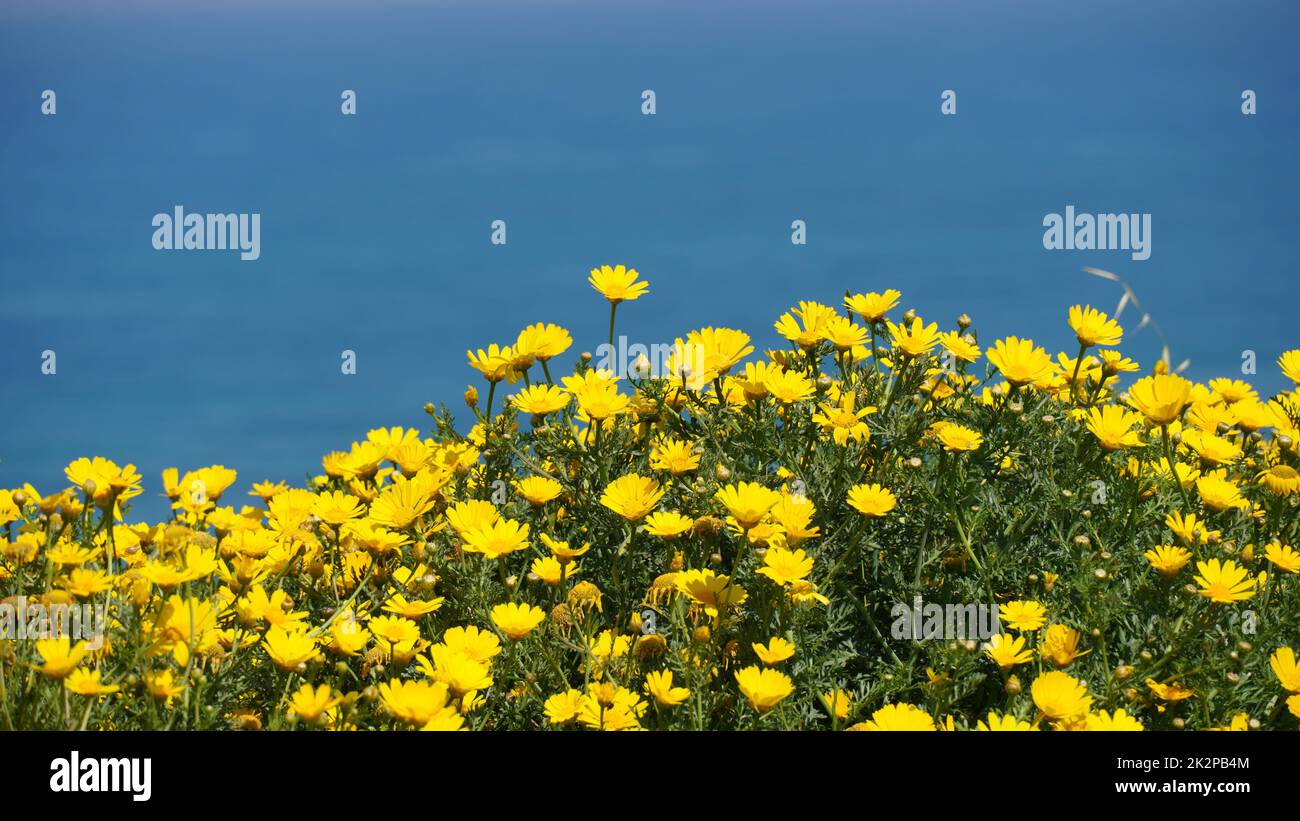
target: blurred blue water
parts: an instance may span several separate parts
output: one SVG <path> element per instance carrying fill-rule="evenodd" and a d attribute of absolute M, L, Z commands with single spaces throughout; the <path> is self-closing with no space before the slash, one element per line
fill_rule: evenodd
<path fill-rule="evenodd" d="M 652 282 L 651 296 L 620 311 L 620 332 L 653 343 L 710 323 L 746 328 L 762 346 L 778 343 L 770 323 L 801 297 L 836 303 L 843 292 L 901 288 L 906 304 L 943 323 L 967 310 L 984 339 L 1026 333 L 1055 351 L 1073 349 L 1064 307 L 1086 300 L 1113 310 L 1120 291 L 1081 272 L 1089 264 L 1125 275 L 1197 378 L 1238 373 L 1243 349 L 1259 353 L 1261 392 L 1283 387 L 1272 360 L 1297 344 L 1297 214 L 1300 63 L 1293 48 L 1300 13 L 1292 2 L 1011 3 L 671 3 L 634 8 L 611 4 L 232 4 L 181 11 L 141 2 L 111 17 L 91 2 L 10 3 L 0 13 L 0 386 L 0 487 L 31 481 L 48 493 L 74 456 L 98 454 L 138 465 L 149 483 L 136 513 L 161 516 L 158 471 L 221 462 L 240 470 L 239 491 L 266 477 L 294 482 L 319 469 L 319 457 L 382 424 L 422 425 L 425 400 L 454 404 L 471 376 L 464 349 L 510 340 L 522 325 L 545 319 L 572 329 L 575 355 L 604 339 L 607 308 L 585 283 L 586 270 L 604 261 L 634 264 Z M 154 252 L 150 219 L 180 203 L 190 210 L 261 213 L 262 259 L 243 263 L 234 252 Z M 1143 263 L 1124 253 L 1043 250 L 1042 217 L 1072 204 L 1081 211 L 1151 212 L 1154 253 Z M 1147 330 L 1124 346 L 1148 365 L 1160 347 Z M 358 116 L 338 113 L 342 89 L 358 90 Z M 958 116 L 939 115 L 940 91 L 958 91 Z M 508 220 L 509 245 L 489 244 L 489 223 Z M 1259 93 L 1259 115 L 1240 115 L 1243 88 Z M 40 92 L 58 91 L 58 115 L 40 116 Z M 789 243 L 791 220 L 807 220 L 809 244 Z M 641 90 L 657 92 L 657 116 L 640 115 Z M 41 376 L 40 353 L 57 351 L 58 375 Z M 357 351 L 357 375 L 339 373 L 342 350 Z"/>

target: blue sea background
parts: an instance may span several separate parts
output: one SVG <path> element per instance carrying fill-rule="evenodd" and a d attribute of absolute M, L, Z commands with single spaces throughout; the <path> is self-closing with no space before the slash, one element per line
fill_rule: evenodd
<path fill-rule="evenodd" d="M 158 472 L 221 463 L 239 470 L 238 495 L 262 478 L 301 483 L 328 450 L 343 449 L 377 425 L 425 426 L 424 402 L 447 401 L 465 422 L 466 348 L 509 342 L 525 323 L 557 321 L 578 340 L 565 361 L 604 340 L 608 308 L 584 281 L 594 264 L 627 262 L 650 279 L 650 296 L 619 310 L 619 331 L 635 342 L 661 342 L 705 324 L 746 328 L 761 347 L 780 344 L 771 322 L 803 297 L 837 305 L 844 292 L 900 288 L 905 305 L 948 328 L 966 310 L 986 343 L 1012 332 L 1073 353 L 1065 307 L 1079 301 L 1114 311 L 1121 290 L 1081 271 L 1090 264 L 1125 276 L 1194 378 L 1239 374 L 1243 349 L 1258 353 L 1259 374 L 1246 377 L 1266 395 L 1285 387 L 1273 360 L 1300 342 L 1296 269 L 1300 130 L 1299 6 L 1292 2 L 819 2 L 297 3 L 19 2 L 0 10 L 0 487 L 31 481 L 44 493 L 67 484 L 61 470 L 75 456 L 98 455 L 136 464 L 147 480 L 135 517 L 165 516 Z M 190 210 L 262 214 L 261 260 L 244 263 L 235 252 L 153 251 L 151 217 L 179 204 Z M 1083 211 L 1152 213 L 1152 256 L 1044 250 L 1042 218 L 1070 204 Z M 1149 367 L 1161 345 L 1151 328 L 1129 336 L 1123 349 Z M 340 115 L 341 90 L 357 90 L 358 115 Z M 508 221 L 508 245 L 489 243 L 492 220 Z M 942 90 L 958 92 L 958 115 L 940 115 Z M 1258 115 L 1241 115 L 1242 89 L 1258 92 Z M 57 91 L 58 115 L 39 113 L 42 90 Z M 793 219 L 807 220 L 808 245 L 790 244 Z M 657 115 L 640 114 L 642 90 L 657 92 Z M 41 375 L 41 352 L 57 352 L 57 375 Z M 340 373 L 342 350 L 357 352 L 357 374 Z"/>

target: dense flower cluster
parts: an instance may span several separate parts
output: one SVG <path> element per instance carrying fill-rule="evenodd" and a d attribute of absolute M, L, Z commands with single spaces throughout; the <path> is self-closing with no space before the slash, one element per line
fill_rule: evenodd
<path fill-rule="evenodd" d="M 475 425 L 460 433 L 446 407 L 427 406 L 433 431 L 381 427 L 325 459 L 306 489 L 265 481 L 234 499 L 235 471 L 219 465 L 161 476 L 173 516 L 155 524 L 130 517 L 144 481 L 134 467 L 95 456 L 66 466 L 67 488 L 0 490 L 0 591 L 8 608 L 0 609 L 0 725 L 9 728 L 641 729 L 1086 730 L 1295 728 L 1300 711 L 1300 584 L 1299 390 L 1264 399 L 1243 379 L 1186 380 L 1159 361 L 1149 373 L 1117 350 L 1124 332 L 1116 320 L 1086 305 L 1068 309 L 1073 357 L 1012 336 L 983 347 L 967 316 L 947 330 L 899 308 L 900 292 L 848 294 L 840 308 L 804 300 L 774 323 L 789 346 L 757 355 L 745 331 L 707 327 L 680 337 L 658 374 L 627 378 L 594 368 L 587 353 L 557 369 L 573 341 L 565 328 L 542 322 L 467 356 L 484 381 L 464 393 Z M 915 603 L 998 606 L 992 636 L 899 639 L 896 613 Z M 16 638 L 13 620 L 70 604 L 102 606 L 104 635 Z M 604 265 L 588 281 L 608 301 L 611 343 L 619 306 L 649 293 L 636 270 Z M 1300 385 L 1300 349 L 1278 360 L 1285 377 Z"/>

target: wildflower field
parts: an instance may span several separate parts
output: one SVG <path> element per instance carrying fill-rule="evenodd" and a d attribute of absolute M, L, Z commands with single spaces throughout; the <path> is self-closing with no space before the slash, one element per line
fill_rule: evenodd
<path fill-rule="evenodd" d="M 757 352 L 744 330 L 704 327 L 678 339 L 662 364 L 639 359 L 625 375 L 598 368 L 558 324 L 530 324 L 512 341 L 469 352 L 475 381 L 457 401 L 429 407 L 430 429 L 377 428 L 324 459 L 305 488 L 263 480 L 244 496 L 233 468 L 177 466 L 150 488 L 132 465 L 94 455 L 66 466 L 67 487 L 1 489 L 0 727 L 77 729 L 916 730 L 1296 729 L 1300 710 L 1300 551 L 1300 389 L 1266 398 L 1239 377 L 1193 383 L 1158 363 L 1127 359 L 1120 323 L 1088 305 L 1062 309 L 1059 338 L 984 340 L 966 316 L 944 329 L 905 310 L 898 291 L 846 295 L 839 306 L 802 301 L 774 323 L 788 348 Z M 917 603 L 998 608 L 990 636 L 899 637 L 898 611 Z M 602 265 L 588 279 L 608 310 L 611 346 L 620 312 L 640 309 L 649 285 L 632 269 Z M 131 502 L 143 492 L 165 492 L 173 506 L 169 521 L 138 521 Z M 1300 385 L 1300 349 L 1276 361 L 1288 380 Z M 87 612 L 79 635 L 50 614 Z"/>

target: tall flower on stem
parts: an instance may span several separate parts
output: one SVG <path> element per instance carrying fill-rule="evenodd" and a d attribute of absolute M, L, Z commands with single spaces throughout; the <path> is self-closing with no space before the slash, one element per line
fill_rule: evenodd
<path fill-rule="evenodd" d="M 615 315 L 618 304 L 623 301 L 634 301 L 648 291 L 648 282 L 638 279 L 639 275 L 637 271 L 621 265 L 613 266 L 605 265 L 592 269 L 588 280 L 592 287 L 604 296 L 611 304 L 609 331 L 609 345 L 613 348 Z"/>
<path fill-rule="evenodd" d="M 1123 329 L 1116 321 L 1103 312 L 1088 306 L 1073 305 L 1068 311 L 1068 323 L 1075 332 L 1080 345 L 1079 354 L 1075 362 L 1070 382 L 1071 391 L 1077 390 L 1077 378 L 1085 353 L 1089 347 L 1098 346 L 1112 347 L 1120 344 L 1123 336 Z"/>
<path fill-rule="evenodd" d="M 491 419 L 496 384 L 504 379 L 512 383 L 519 379 L 513 363 L 514 353 L 509 346 L 502 347 L 492 343 L 487 350 L 467 351 L 469 364 L 481 373 L 490 384 L 486 415 L 487 420 Z"/>
<path fill-rule="evenodd" d="M 1157 374 L 1142 378 L 1133 384 L 1128 393 L 1128 403 L 1142 414 L 1152 423 L 1161 427 L 1163 444 L 1171 475 L 1175 478 L 1183 498 L 1184 506 L 1190 508 L 1190 503 L 1186 490 L 1179 481 L 1174 452 L 1168 429 L 1169 425 L 1180 417 L 1191 398 L 1192 383 L 1177 374 Z"/>

